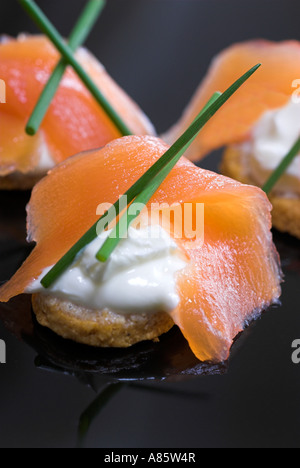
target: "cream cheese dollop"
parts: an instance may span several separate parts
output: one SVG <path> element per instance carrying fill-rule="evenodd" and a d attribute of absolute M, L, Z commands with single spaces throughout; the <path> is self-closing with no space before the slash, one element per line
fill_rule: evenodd
<path fill-rule="evenodd" d="M 141 229 L 129 228 L 128 236 L 121 241 L 106 263 L 99 262 L 95 257 L 97 252 L 109 235 L 111 231 L 104 232 L 81 252 L 67 271 L 46 291 L 42 286 L 39 280 L 49 271 L 51 267 L 45 269 L 39 279 L 35 280 L 27 289 L 26 293 L 45 293 L 83 306 L 87 308 L 100 310 L 107 309 L 116 313 L 134 313 L 169 312 L 176 308 L 179 302 L 179 298 L 176 287 L 176 273 L 187 266 L 187 261 L 174 241 L 165 230 L 158 225 L 156 225 Z"/>
<path fill-rule="evenodd" d="M 39 144 L 37 149 L 39 157 L 39 161 L 38 165 L 35 169 L 36 172 L 41 172 L 39 173 L 45 174 L 50 170 L 54 168 L 57 163 L 55 162 L 53 158 L 49 147 L 46 141 L 46 139 L 43 132 L 40 132 L 39 140 Z"/>
<path fill-rule="evenodd" d="M 248 163 L 251 178 L 255 180 L 258 185 L 262 186 L 266 181 L 292 147 L 300 135 L 300 103 L 297 103 L 291 98 L 285 107 L 265 112 L 253 129 L 250 140 L 241 146 L 242 153 L 246 156 L 245 164 Z M 300 195 L 300 154 L 294 160 L 287 170 L 285 174 L 277 185 L 276 190 L 291 195 L 295 194 Z"/>

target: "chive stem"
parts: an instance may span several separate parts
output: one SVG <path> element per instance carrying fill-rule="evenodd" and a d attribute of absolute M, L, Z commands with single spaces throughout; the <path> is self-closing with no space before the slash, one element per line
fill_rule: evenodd
<path fill-rule="evenodd" d="M 72 66 L 74 70 L 114 124 L 122 136 L 131 135 L 132 133 L 108 101 L 94 82 L 74 57 L 72 49 L 67 45 L 59 33 L 43 12 L 35 3 L 33 0 L 19 0 L 19 2 L 23 8 L 39 28 L 52 42 L 67 63 Z"/>
<path fill-rule="evenodd" d="M 258 64 L 250 70 L 238 80 L 222 94 L 212 96 L 211 100 L 200 113 L 188 129 L 158 161 L 161 162 L 161 168 L 149 183 L 136 198 L 134 203 L 144 205 L 146 205 L 171 171 L 206 123 L 217 111 L 262 64 Z M 106 262 L 121 240 L 135 218 L 140 214 L 141 210 L 137 209 L 135 213 L 130 216 L 127 209 L 126 214 L 119 221 L 96 255 L 97 260 L 101 262 Z M 124 218 L 127 223 L 123 222 Z"/>
<path fill-rule="evenodd" d="M 221 95 L 214 101 L 215 96 L 212 97 L 213 103 L 207 107 L 200 114 L 190 127 L 154 165 L 150 167 L 142 177 L 135 182 L 131 188 L 123 195 L 127 197 L 128 205 L 144 190 L 169 163 L 171 164 L 174 158 L 184 149 L 191 144 L 195 137 L 201 129 L 227 100 L 237 91 L 242 84 L 252 76 L 260 66 L 260 63 L 246 73 Z M 61 258 L 41 281 L 44 288 L 49 288 L 56 280 L 72 263 L 79 252 L 89 243 L 97 238 L 97 227 L 99 222 L 112 211 L 112 215 L 115 209 L 114 217 L 118 217 L 120 213 L 120 198 L 108 212 L 104 214 L 74 246 Z M 167 169 L 163 175 L 166 176 Z"/>
<path fill-rule="evenodd" d="M 296 156 L 300 153 L 300 137 L 299 137 L 291 149 L 278 166 L 264 185 L 262 189 L 267 194 L 269 194 L 293 161 Z"/>
<path fill-rule="evenodd" d="M 42 92 L 38 101 L 28 121 L 26 128 L 27 134 L 32 135 L 36 134 L 56 93 L 68 65 L 68 64 L 63 57 L 58 63 Z M 71 34 L 69 40 L 69 47 L 74 52 L 84 43 L 105 6 L 106 2 L 105 0 L 90 0 L 84 9 Z"/>
<path fill-rule="evenodd" d="M 144 206 L 148 203 L 154 194 L 158 189 L 183 155 L 190 145 L 195 139 L 197 134 L 191 139 L 190 143 L 186 144 L 162 169 L 146 186 L 135 199 L 134 204 Z M 138 208 L 133 215 L 129 215 L 128 210 L 119 221 L 96 255 L 97 260 L 101 262 L 106 262 L 111 254 L 117 246 L 120 239 L 128 230 L 133 221 L 138 217 L 142 210 Z M 206 112 L 213 103 L 221 96 L 221 92 L 216 92 L 207 103 L 193 123 Z"/>
<path fill-rule="evenodd" d="M 51 286 L 62 273 L 72 264 L 76 257 L 83 248 L 97 238 L 97 231 L 98 223 L 105 217 L 107 218 L 109 223 L 113 221 L 114 217 L 118 217 L 120 213 L 121 197 L 83 236 L 53 267 L 45 276 L 41 281 L 42 286 L 47 289 Z M 159 160 L 124 194 L 129 205 L 134 200 L 147 184 L 149 184 L 158 170 L 158 166 Z M 207 109 L 209 104 L 213 102 L 213 98 L 216 98 L 221 94 L 216 92 L 204 109 Z"/>

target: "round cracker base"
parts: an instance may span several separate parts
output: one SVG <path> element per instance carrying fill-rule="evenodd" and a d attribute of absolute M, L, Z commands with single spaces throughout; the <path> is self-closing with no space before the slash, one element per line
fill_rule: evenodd
<path fill-rule="evenodd" d="M 147 340 L 157 340 L 159 336 L 169 331 L 174 325 L 174 323 L 167 313 L 161 312 L 155 313 L 117 314 L 107 310 L 96 310 L 88 309 L 79 305 L 49 295 L 39 294 L 33 294 L 32 299 L 33 309 L 38 322 L 43 326 L 47 327 L 64 338 L 72 340 L 79 343 L 97 347 L 106 347 L 127 348 L 139 342 Z"/>
<path fill-rule="evenodd" d="M 300 198 L 287 198 L 276 195 L 270 195 L 269 199 L 273 206 L 272 216 L 273 220 L 273 226 L 281 232 L 288 233 L 300 239 Z M 224 154 L 220 169 L 222 174 L 245 184 L 255 185 L 255 182 L 244 172 L 239 151 L 233 147 L 228 147 Z"/>

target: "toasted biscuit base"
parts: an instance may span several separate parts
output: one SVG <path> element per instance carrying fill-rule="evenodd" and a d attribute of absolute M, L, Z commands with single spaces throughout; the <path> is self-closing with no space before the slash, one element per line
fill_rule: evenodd
<path fill-rule="evenodd" d="M 169 331 L 175 324 L 168 314 L 162 312 L 145 314 L 117 314 L 107 310 L 92 310 L 54 297 L 49 295 L 36 294 L 32 296 L 32 303 L 34 312 L 38 321 L 41 325 L 49 328 L 57 334 L 64 338 L 95 347 L 106 347 L 126 348 L 145 340 L 156 340 L 161 335 Z"/>
<path fill-rule="evenodd" d="M 287 198 L 276 195 L 270 195 L 269 198 L 273 206 L 272 216 L 273 218 L 273 226 L 277 229 L 282 232 L 288 233 L 300 239 L 300 198 Z M 225 151 L 220 169 L 222 174 L 246 184 L 255 185 L 255 183 L 248 174 L 245 173 L 239 152 L 236 148 L 230 147 Z"/>

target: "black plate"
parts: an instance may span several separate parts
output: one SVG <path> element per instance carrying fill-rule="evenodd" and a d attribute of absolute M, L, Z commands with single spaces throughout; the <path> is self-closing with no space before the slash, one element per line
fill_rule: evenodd
<path fill-rule="evenodd" d="M 6 342 L 7 364 L 0 366 L 0 447 L 75 447 L 78 425 L 82 434 L 89 427 L 85 445 L 91 447 L 183 447 L 187 448 L 240 447 L 299 447 L 300 434 L 299 419 L 300 368 L 292 362 L 292 341 L 300 338 L 299 286 L 300 282 L 300 241 L 275 232 L 275 241 L 281 255 L 285 279 L 283 286 L 282 305 L 268 311 L 242 335 L 235 345 L 228 365 L 221 369 L 209 369 L 196 361 L 176 328 L 162 339 L 158 346 L 146 342 L 132 350 L 103 353 L 67 343 L 37 325 L 32 317 L 29 298 L 1 307 L 0 336 Z M 294 0 L 108 0 L 107 8 L 87 44 L 107 68 L 110 73 L 142 107 L 154 122 L 160 134 L 176 121 L 204 74 L 212 57 L 223 48 L 235 42 L 262 37 L 273 40 L 299 38 L 299 4 Z M 26 245 L 25 206 L 30 194 L 2 193 L 0 197 L 0 282 L 9 279 L 32 249 Z M 38 4 L 47 12 L 61 33 L 67 37 L 85 0 L 73 0 L 71 9 L 67 9 L 68 0 L 39 0 Z M 21 31 L 37 31 L 15 2 L 6 0 L 1 2 L 0 32 L 15 35 Z M 215 153 L 201 163 L 208 169 L 218 170 L 221 154 Z M 98 390 L 109 382 L 114 383 L 97 396 Z M 151 380 L 131 382 L 129 378 L 146 378 Z M 151 383 L 152 378 L 168 380 L 160 383 Z M 177 374 L 181 382 L 173 382 Z"/>
<path fill-rule="evenodd" d="M 23 295 L 11 300 L 8 304 L 0 304 L 0 318 L 6 327 L 19 338 L 32 347 L 39 354 L 35 361 L 37 366 L 66 373 L 81 378 L 84 374 L 87 381 L 100 379 L 101 383 L 105 377 L 109 382 L 122 381 L 137 381 L 152 380 L 156 381 L 171 380 L 178 380 L 193 376 L 222 374 L 227 371 L 228 363 L 212 364 L 199 362 L 193 354 L 178 328 L 174 326 L 171 331 L 163 335 L 157 343 L 151 341 L 141 343 L 127 349 L 97 349 L 69 341 L 58 336 L 50 330 L 39 325 L 34 316 L 31 305 L 31 296 Z M 25 209 L 29 194 L 16 192 L 8 193 L 2 192 L 0 198 L 1 232 L 0 236 L 1 270 L 2 277 L 7 274 L 10 268 L 16 269 L 28 255 L 33 247 L 24 242 Z M 300 258 L 299 241 L 289 237 L 275 232 L 275 240 L 281 256 L 283 266 L 290 271 L 300 271 Z M 6 210 L 5 206 L 14 206 L 13 215 L 11 210 Z M 247 330 L 242 335 L 247 334 Z"/>
<path fill-rule="evenodd" d="M 177 380 L 190 376 L 211 375 L 223 373 L 227 368 L 226 364 L 214 365 L 199 362 L 192 353 L 187 343 L 177 327 L 161 337 L 159 344 L 151 341 L 138 344 L 127 349 L 97 349 L 66 340 L 58 336 L 50 330 L 39 325 L 35 319 L 32 312 L 30 296 L 22 295 L 6 304 L 0 304 L 0 318 L 9 330 L 33 348 L 39 354 L 34 362 L 37 366 L 62 372 L 82 379 L 83 374 L 88 382 L 93 380 L 94 386 L 97 379 L 102 382 L 105 377 L 109 382 L 122 381 L 139 381 L 150 380 L 154 381 Z"/>
<path fill-rule="evenodd" d="M 128 380 L 155 380 L 178 379 L 193 376 L 221 373 L 226 369 L 226 364 L 218 365 L 211 365 L 199 362 L 193 354 L 179 330 L 175 327 L 161 338 L 159 343 L 149 342 L 140 343 L 126 350 L 108 349 L 99 349 L 77 344 L 61 338 L 49 330 L 39 325 L 35 319 L 31 306 L 31 296 L 23 295 L 11 300 L 8 304 L 0 304 L 0 318 L 9 330 L 37 351 L 38 355 L 36 362 L 40 367 L 56 369 L 74 376 L 81 376 L 85 372 L 87 380 L 91 374 L 95 380 L 97 374 L 101 381 L 106 377 L 109 381 Z M 10 271 L 15 271 L 22 262 L 29 254 L 33 246 L 26 244 L 24 230 L 26 223 L 26 207 L 30 194 L 14 192 L 8 193 L 3 191 L 0 195 L 0 215 L 1 223 L 0 240 L 1 276 L 2 281 L 9 277 Z"/>
<path fill-rule="evenodd" d="M 166 398 L 174 397 L 200 401 L 207 401 L 210 395 L 201 390 L 191 391 L 150 387 L 144 385 L 148 382 L 179 382 L 206 376 L 227 375 L 229 363 L 214 365 L 199 362 L 192 353 L 186 341 L 177 327 L 161 337 L 159 343 L 144 342 L 127 349 L 99 349 L 77 344 L 61 338 L 36 322 L 31 305 L 31 296 L 23 295 L 12 300 L 7 304 L 0 304 L 0 322 L 10 334 L 15 336 L 28 348 L 33 350 L 31 366 L 38 371 L 51 371 L 51 373 L 67 375 L 97 392 L 98 396 L 78 416 L 77 447 L 84 446 L 89 436 L 89 430 L 100 414 L 115 396 L 126 389 L 125 383 L 135 390 L 147 390 L 151 395 L 156 394 Z M 2 281 L 11 274 L 30 253 L 32 247 L 24 242 L 25 208 L 29 193 L 0 193 L 0 205 L 1 233 L 0 238 L 1 268 L 0 272 Z M 300 242 L 288 236 L 274 232 L 274 238 L 281 257 L 286 280 L 293 276 L 300 278 Z M 247 345 L 247 336 L 251 334 L 254 323 L 239 338 L 233 346 L 232 355 L 238 355 L 242 348 Z M 13 205 L 13 216 L 11 210 L 5 208 Z M 273 311 L 268 311 L 266 317 L 270 316 Z"/>
<path fill-rule="evenodd" d="M 8 304 L 0 304 L 0 318 L 9 330 L 37 351 L 36 364 L 40 367 L 56 370 L 81 378 L 84 373 L 88 381 L 92 375 L 94 382 L 98 377 L 101 382 L 105 377 L 111 382 L 117 381 L 172 380 L 178 380 L 193 376 L 223 374 L 226 370 L 229 363 L 213 364 L 199 362 L 193 354 L 178 328 L 174 326 L 171 331 L 163 335 L 157 343 L 151 341 L 141 343 L 127 349 L 97 349 L 69 341 L 58 336 L 50 330 L 39 325 L 34 316 L 31 305 L 31 296 L 23 295 L 11 300 Z M 16 269 L 28 255 L 33 247 L 24 242 L 25 208 L 30 194 L 17 192 L 7 193 L 1 192 L 0 197 L 1 232 L 0 236 L 1 270 L 2 278 L 8 274 L 9 268 Z M 286 258 L 285 263 L 289 265 L 291 261 L 295 262 L 295 250 L 284 241 L 284 236 L 280 236 L 278 242 Z M 6 210 L 6 206 L 13 206 L 13 216 L 11 210 Z"/>

